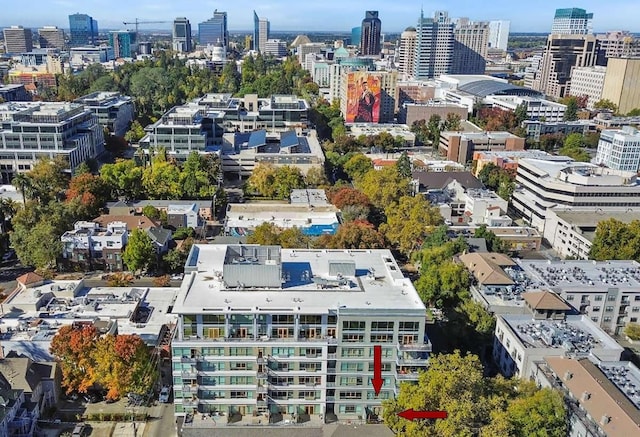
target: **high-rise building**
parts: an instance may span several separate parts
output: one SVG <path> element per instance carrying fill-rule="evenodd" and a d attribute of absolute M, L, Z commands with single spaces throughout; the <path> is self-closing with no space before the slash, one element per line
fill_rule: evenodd
<path fill-rule="evenodd" d="M 594 66 L 592 67 L 576 67 L 572 70 L 571 77 L 571 84 L 569 92 L 570 95 L 578 97 L 587 97 L 586 109 L 593 109 L 596 102 L 601 100 L 606 71 L 606 67 L 602 66 Z"/>
<path fill-rule="evenodd" d="M 640 58 L 612 58 L 608 60 L 607 64 L 602 97 L 616 104 L 620 113 L 625 114 L 636 108 L 640 108 L 640 89 L 637 85 L 640 81 Z"/>
<path fill-rule="evenodd" d="M 365 16 L 362 22 L 361 29 L 360 51 L 361 55 L 370 56 L 375 56 L 380 54 L 381 47 L 380 46 L 381 21 L 378 17 L 378 11 L 366 11 Z"/>
<path fill-rule="evenodd" d="M 90 16 L 86 14 L 75 13 L 77 14 L 69 15 L 70 35 L 70 47 L 89 45 L 96 45 L 98 38 L 98 22 Z"/>
<path fill-rule="evenodd" d="M 595 163 L 603 165 L 616 170 L 628 171 L 636 173 L 640 168 L 640 132 L 631 126 L 626 126 L 619 130 L 603 130 L 600 136 Z"/>
<path fill-rule="evenodd" d="M 132 58 L 137 50 L 137 36 L 135 31 L 120 30 L 122 31 L 113 31 L 109 32 L 109 44 L 113 49 L 115 58 Z"/>
<path fill-rule="evenodd" d="M 45 26 L 42 28 L 38 29 L 40 48 L 52 48 L 63 49 L 65 44 L 64 34 L 63 30 L 55 26 Z"/>
<path fill-rule="evenodd" d="M 488 48 L 489 26 L 489 22 L 474 22 L 470 21 L 466 18 L 462 18 L 457 21 L 454 31 L 454 44 L 452 64 L 450 73 L 455 74 L 484 74 L 486 65 L 486 59 Z"/>
<path fill-rule="evenodd" d="M 613 31 L 603 34 L 598 34 L 596 36 L 600 44 L 600 50 L 603 54 L 605 58 L 634 57 L 640 56 L 640 39 L 635 37 L 629 31 Z"/>
<path fill-rule="evenodd" d="M 271 55 L 275 57 L 286 57 L 288 52 L 286 42 L 279 39 L 268 39 L 265 45 L 264 54 Z"/>
<path fill-rule="evenodd" d="M 586 10 L 578 8 L 565 8 L 556 10 L 551 31 L 552 34 L 585 35 L 588 35 L 592 33 L 592 25 L 593 13 L 587 13 Z"/>
<path fill-rule="evenodd" d="M 198 43 L 203 46 L 216 44 L 218 42 L 222 43 L 225 48 L 228 47 L 229 38 L 228 40 L 227 19 L 227 13 L 215 10 L 212 18 L 198 24 Z"/>
<path fill-rule="evenodd" d="M 598 65 L 599 45 L 595 35 L 561 34 L 550 34 L 548 38 L 546 47 L 542 58 L 540 70 L 536 73 L 536 77 L 533 82 L 533 88 L 555 98 L 561 98 L 569 94 L 572 70 L 576 67 L 589 67 Z"/>
<path fill-rule="evenodd" d="M 188 285 L 182 287 L 172 312 L 178 317 L 175 337 L 171 344 L 175 393 L 174 404 L 176 416 L 184 416 L 196 410 L 205 413 L 216 413 L 239 420 L 254 420 L 255 426 L 268 426 L 270 420 L 265 417 L 304 417 L 312 423 L 322 423 L 325 417 L 336 417 L 338 421 L 371 419 L 382 416 L 382 400 L 393 398 L 401 382 L 415 381 L 428 364 L 431 344 L 425 334 L 425 308 L 411 281 L 403 277 L 390 250 L 311 250 L 299 251 L 272 246 L 240 245 L 193 245 L 187 267 Z M 376 395 L 369 380 L 373 371 L 374 351 L 380 343 L 382 352 L 381 364 L 383 383 L 380 393 Z M 217 305 L 206 304 L 212 302 L 223 302 Z"/>
<path fill-rule="evenodd" d="M 5 48 L 6 53 L 18 53 L 29 52 L 33 50 L 32 39 L 32 31 L 21 26 L 10 26 L 12 27 L 3 29 Z"/>
<path fill-rule="evenodd" d="M 410 75 L 413 73 L 413 64 L 415 55 L 417 38 L 417 32 L 415 27 L 408 27 L 401 35 L 398 50 L 397 66 L 399 74 Z"/>
<path fill-rule="evenodd" d="M 191 27 L 190 23 L 188 19 L 184 17 L 179 17 L 174 20 L 173 25 L 173 37 L 172 42 L 173 50 L 179 52 L 185 52 L 187 53 L 192 51 L 192 36 Z"/>
<path fill-rule="evenodd" d="M 363 29 L 359 26 L 355 27 L 353 27 L 351 31 L 351 38 L 350 45 L 355 46 L 360 44 L 361 38 L 361 29 Z"/>
<path fill-rule="evenodd" d="M 266 48 L 266 43 L 269 38 L 270 30 L 270 22 L 265 18 L 259 18 L 254 10 L 254 32 L 253 43 L 254 45 L 253 49 L 257 51 L 264 52 Z"/>
<path fill-rule="evenodd" d="M 436 77 L 442 74 L 447 74 L 451 71 L 454 43 L 454 25 L 449 18 L 447 11 L 437 11 L 433 18 L 425 18 L 422 10 L 417 29 L 417 38 L 415 56 L 413 68 L 413 76 L 417 79 L 426 79 Z"/>
<path fill-rule="evenodd" d="M 502 20 L 494 20 L 489 22 L 489 48 L 502 50 L 506 52 L 508 45 L 508 40 L 510 28 L 510 21 Z"/>

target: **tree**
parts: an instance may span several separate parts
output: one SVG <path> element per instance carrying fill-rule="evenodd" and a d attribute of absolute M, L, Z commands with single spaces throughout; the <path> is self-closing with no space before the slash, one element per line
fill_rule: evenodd
<path fill-rule="evenodd" d="M 495 191 L 499 196 L 505 200 L 509 201 L 515 187 L 515 176 L 510 172 L 489 162 L 488 164 L 484 165 L 478 174 L 478 179 L 490 189 Z"/>
<path fill-rule="evenodd" d="M 409 257 L 413 251 L 419 248 L 428 234 L 435 226 L 439 226 L 443 223 L 443 219 L 437 207 L 433 207 L 425 200 L 423 196 L 402 196 L 397 205 L 394 204 L 386 209 L 385 213 L 387 220 L 380 226 L 380 230 L 391 243 L 395 244 L 402 253 Z"/>
<path fill-rule="evenodd" d="M 180 247 L 171 250 L 166 254 L 164 255 L 163 260 L 170 273 L 176 273 L 183 272 L 186 262 L 189 253 L 194 242 L 193 238 L 190 237 L 185 239 Z"/>
<path fill-rule="evenodd" d="M 565 98 L 563 103 L 566 105 L 564 116 L 564 121 L 574 121 L 578 119 L 578 110 L 579 110 L 577 98 L 574 96 L 569 96 Z"/>
<path fill-rule="evenodd" d="M 20 218 L 25 214 L 19 214 L 13 224 L 14 229 L 10 236 L 11 245 L 15 248 L 16 254 L 23 264 L 29 266 L 33 266 L 39 269 L 47 269 L 55 266 L 57 257 L 62 253 L 62 244 L 60 240 L 60 235 L 52 223 L 46 220 L 38 220 L 25 226 L 20 222 Z"/>
<path fill-rule="evenodd" d="M 273 197 L 275 194 L 274 184 L 275 180 L 275 167 L 268 163 L 260 163 L 255 166 L 247 182 L 247 189 L 266 197 Z"/>
<path fill-rule="evenodd" d="M 640 324 L 634 323 L 628 323 L 625 328 L 624 330 L 624 334 L 632 340 L 640 340 Z"/>
<path fill-rule="evenodd" d="M 80 328 L 73 325 L 64 325 L 58 329 L 56 334 L 51 341 L 50 352 L 60 364 L 62 373 L 62 379 L 61 383 L 67 394 L 77 391 L 82 393 L 87 391 L 92 386 L 95 381 L 94 363 L 91 354 L 92 348 L 98 338 L 98 333 L 94 325 L 82 325 Z"/>
<path fill-rule="evenodd" d="M 441 124 L 442 121 L 440 115 L 436 114 L 432 114 L 427 124 L 427 128 L 429 132 L 429 139 L 432 143 L 434 150 L 437 150 L 439 146 L 439 143 Z"/>
<path fill-rule="evenodd" d="M 571 157 L 575 160 L 581 162 L 588 162 L 590 158 L 589 154 L 582 148 L 583 144 L 583 136 L 578 133 L 572 133 L 566 137 L 563 146 L 558 150 L 559 154 Z"/>
<path fill-rule="evenodd" d="M 275 225 L 271 223 L 267 222 L 263 222 L 263 223 L 255 227 L 254 231 L 247 237 L 247 241 L 249 244 L 270 245 L 279 245 L 280 241 L 279 239 L 280 229 Z"/>
<path fill-rule="evenodd" d="M 328 186 L 329 182 L 327 178 L 325 173 L 324 168 L 318 167 L 313 167 L 309 169 L 304 177 L 307 188 L 318 188 Z"/>
<path fill-rule="evenodd" d="M 372 224 L 362 219 L 342 224 L 335 235 L 323 235 L 316 240 L 315 246 L 321 248 L 344 249 L 381 249 L 386 247 L 386 242 L 384 236 L 376 230 Z"/>
<path fill-rule="evenodd" d="M 37 199 L 41 204 L 46 204 L 51 200 L 58 200 L 62 198 L 68 185 L 68 178 L 65 171 L 68 167 L 68 164 L 64 158 L 58 157 L 53 159 L 43 158 L 38 160 L 27 174 L 29 181 L 29 188 L 32 194 L 33 198 Z"/>
<path fill-rule="evenodd" d="M 94 217 L 98 214 L 98 210 L 103 206 L 108 199 L 109 195 L 109 188 L 102 178 L 95 176 L 90 173 L 83 173 L 73 177 L 69 182 L 69 187 L 66 192 L 66 198 L 67 204 L 76 200 L 83 206 L 80 215 L 88 219 Z"/>
<path fill-rule="evenodd" d="M 640 221 L 634 220 L 627 224 L 615 219 L 609 219 L 598 222 L 592 246 L 589 255 L 589 259 L 602 260 L 633 260 L 640 261 Z"/>
<path fill-rule="evenodd" d="M 444 122 L 442 130 L 447 131 L 459 131 L 461 128 L 461 118 L 458 114 L 454 113 L 448 113 Z"/>
<path fill-rule="evenodd" d="M 279 235 L 279 243 L 281 247 L 286 248 L 308 248 L 310 243 L 310 239 L 304 234 L 300 228 L 296 227 L 293 227 L 282 230 Z"/>
<path fill-rule="evenodd" d="M 411 178 L 411 172 L 412 166 L 411 161 L 406 151 L 401 153 L 401 155 L 395 164 L 401 177 L 406 178 Z"/>
<path fill-rule="evenodd" d="M 373 164 L 370 158 L 361 153 L 355 153 L 344 165 L 344 170 L 347 174 L 351 180 L 356 181 L 363 177 L 366 173 L 373 169 Z"/>
<path fill-rule="evenodd" d="M 141 139 L 145 136 L 145 132 L 143 127 L 138 120 L 134 120 L 131 125 L 129 129 L 126 133 L 124 139 L 130 143 L 138 143 L 140 139 Z"/>
<path fill-rule="evenodd" d="M 398 169 L 395 167 L 386 167 L 380 170 L 372 170 L 368 172 L 360 179 L 356 183 L 356 187 L 366 195 L 374 206 L 383 210 L 397 203 L 402 196 L 409 194 L 409 180 L 403 177 L 399 174 Z"/>
<path fill-rule="evenodd" d="M 142 186 L 142 181 L 143 171 L 142 167 L 137 166 L 134 160 L 116 160 L 115 164 L 104 164 L 100 170 L 100 176 L 106 182 L 110 189 L 112 198 L 123 197 L 127 200 L 138 199 L 143 191 Z"/>
<path fill-rule="evenodd" d="M 124 262 L 127 266 L 129 270 L 138 272 L 147 268 L 155 261 L 155 252 L 152 241 L 148 234 L 144 231 L 138 228 L 134 229 L 129 238 L 122 256 Z"/>
<path fill-rule="evenodd" d="M 526 102 L 522 102 L 524 103 L 519 104 L 514 111 L 514 113 L 516 120 L 517 125 L 520 126 L 522 122 L 526 120 L 528 116 L 527 114 L 528 110 L 528 105 Z"/>
<path fill-rule="evenodd" d="M 298 189 L 305 188 L 305 183 L 304 178 L 299 168 L 297 167 L 285 165 L 276 169 L 273 181 L 274 186 L 273 189 L 275 192 L 275 197 L 281 199 L 289 199 L 292 189 Z"/>
<path fill-rule="evenodd" d="M 152 205 L 145 205 L 142 209 L 142 214 L 147 217 L 154 220 L 159 220 L 160 218 L 160 212 L 157 208 Z"/>
<path fill-rule="evenodd" d="M 417 120 L 413 122 L 410 131 L 416 135 L 416 141 L 418 145 L 424 145 L 428 143 L 430 134 L 429 129 L 425 120 Z"/>
<path fill-rule="evenodd" d="M 483 224 L 475 230 L 474 234 L 474 238 L 483 238 L 485 239 L 488 251 L 491 252 L 507 253 L 508 249 L 506 243 L 502 240 L 497 237 L 495 233 L 490 230 L 488 230 L 486 225 Z"/>
<path fill-rule="evenodd" d="M 208 164 L 205 157 L 196 151 L 192 151 L 188 156 L 182 167 L 179 177 L 179 182 L 182 187 L 183 197 L 190 199 L 211 198 L 216 190 L 217 177 L 212 179 L 208 169 Z"/>
<path fill-rule="evenodd" d="M 29 176 L 25 173 L 17 173 L 14 177 L 12 181 L 12 185 L 16 187 L 18 191 L 22 193 L 23 204 L 26 204 L 27 200 L 31 200 L 33 198 L 33 194 L 31 188 L 31 180 Z"/>
<path fill-rule="evenodd" d="M 601 99 L 594 104 L 594 108 L 597 109 L 602 109 L 609 110 L 614 113 L 618 113 L 618 108 L 616 104 L 611 101 L 607 99 Z"/>
<path fill-rule="evenodd" d="M 181 185 L 180 179 L 181 175 L 180 170 L 176 165 L 161 158 L 156 157 L 152 160 L 152 164 L 144 170 L 142 177 L 142 184 L 149 197 L 153 199 L 178 199 L 182 198 L 184 186 Z"/>
<path fill-rule="evenodd" d="M 640 108 L 635 108 L 633 109 L 627 113 L 627 116 L 631 117 L 635 117 L 640 116 Z"/>

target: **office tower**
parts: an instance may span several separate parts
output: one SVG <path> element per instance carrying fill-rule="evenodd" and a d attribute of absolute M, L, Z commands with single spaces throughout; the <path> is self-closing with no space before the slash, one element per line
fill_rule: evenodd
<path fill-rule="evenodd" d="M 266 43 L 269 38 L 270 30 L 270 25 L 269 21 L 265 18 L 259 18 L 254 10 L 254 33 L 253 42 L 254 46 L 253 49 L 257 51 L 264 52 L 266 47 Z"/>
<path fill-rule="evenodd" d="M 636 173 L 640 170 L 640 132 L 632 126 L 625 126 L 621 129 L 617 130 L 603 130 L 600 136 L 595 163 L 603 165 L 616 170 L 628 171 Z"/>
<path fill-rule="evenodd" d="M 198 43 L 203 46 L 216 44 L 219 41 L 224 47 L 228 47 L 229 37 L 228 39 L 227 20 L 227 13 L 215 10 L 212 18 L 198 24 Z"/>
<path fill-rule="evenodd" d="M 33 50 L 32 39 L 32 31 L 21 26 L 10 26 L 12 27 L 3 29 L 5 48 L 6 53 L 18 53 L 29 52 Z"/>
<path fill-rule="evenodd" d="M 109 44 L 113 49 L 115 58 L 129 58 L 134 56 L 137 48 L 136 32 L 132 31 L 122 30 L 120 31 L 113 31 L 109 32 Z"/>
<path fill-rule="evenodd" d="M 598 65 L 599 44 L 594 35 L 550 34 L 548 38 L 546 47 L 543 56 L 540 69 L 537 73 L 533 83 L 533 88 L 555 98 L 562 98 L 569 94 L 572 70 L 576 67 L 589 67 Z"/>
<path fill-rule="evenodd" d="M 628 31 L 611 31 L 604 34 L 600 34 L 596 35 L 600 45 L 600 50 L 603 54 L 605 58 L 634 57 L 640 56 L 640 39 L 636 38 Z"/>
<path fill-rule="evenodd" d="M 98 37 L 98 22 L 88 15 L 77 13 L 75 14 L 69 15 L 70 39 L 70 46 L 73 47 L 87 45 L 96 45 Z"/>
<path fill-rule="evenodd" d="M 425 334 L 425 307 L 410 280 L 403 277 L 390 250 L 312 250 L 297 251 L 276 246 L 220 245 L 198 245 L 193 247 L 185 274 L 189 279 L 180 291 L 173 310 L 178 317 L 175 336 L 171 345 L 175 393 L 174 404 L 176 415 L 183 416 L 196 411 L 233 418 L 269 428 L 269 418 L 302 417 L 311 424 L 324 422 L 326 416 L 340 421 L 382 418 L 381 400 L 393 398 L 401 382 L 417 381 L 420 371 L 427 367 L 431 344 Z M 369 379 L 373 373 L 375 345 L 381 345 L 382 353 L 381 366 L 384 383 L 379 394 L 375 394 Z M 301 435 L 297 428 L 291 435 Z"/>
<path fill-rule="evenodd" d="M 620 113 L 625 114 L 636 108 L 640 108 L 640 87 L 636 84 L 640 83 L 640 59 L 620 58 L 610 58 L 607 63 L 602 98 L 609 100 L 616 104 Z"/>
<path fill-rule="evenodd" d="M 38 30 L 40 45 L 41 48 L 52 48 L 63 49 L 65 44 L 64 38 L 64 34 L 63 30 L 58 28 L 55 26 L 45 26 Z"/>
<path fill-rule="evenodd" d="M 380 54 L 380 43 L 381 21 L 378 17 L 378 11 L 366 11 L 365 17 L 362 22 L 361 29 L 360 51 L 361 55 L 368 56 L 376 56 Z"/>
<path fill-rule="evenodd" d="M 361 29 L 363 29 L 359 26 L 355 27 L 353 27 L 351 33 L 351 38 L 350 45 L 355 46 L 355 45 L 359 45 L 361 40 Z"/>
<path fill-rule="evenodd" d="M 268 39 L 265 44 L 264 54 L 271 55 L 275 57 L 286 57 L 288 52 L 286 42 L 279 39 Z"/>
<path fill-rule="evenodd" d="M 450 20 L 446 11 L 437 11 L 433 18 L 425 18 L 421 10 L 421 16 L 417 28 L 417 39 L 415 56 L 413 68 L 413 74 L 415 79 L 425 79 L 437 77 L 442 74 L 448 74 L 451 68 L 454 44 L 454 25 Z"/>
<path fill-rule="evenodd" d="M 188 19 L 184 17 L 179 17 L 174 20 L 173 27 L 173 38 L 172 42 L 173 50 L 179 52 L 183 52 L 187 53 L 192 51 L 192 36 L 191 27 L 190 23 Z"/>
<path fill-rule="evenodd" d="M 470 21 L 466 18 L 462 18 L 457 21 L 454 31 L 454 44 L 452 64 L 450 73 L 455 74 L 484 74 L 486 65 L 486 59 L 488 48 L 489 26 L 489 22 L 474 22 Z"/>
<path fill-rule="evenodd" d="M 576 8 L 556 9 L 551 32 L 553 34 L 584 35 L 592 34 L 592 25 L 593 13 L 587 13 L 584 9 Z"/>
<path fill-rule="evenodd" d="M 586 109 L 594 109 L 595 103 L 602 99 L 602 91 L 603 91 L 606 72 L 606 67 L 602 66 L 595 66 L 591 67 L 576 67 L 572 70 L 571 77 L 570 95 L 578 97 L 587 97 Z"/>
<path fill-rule="evenodd" d="M 416 49 L 417 35 L 416 28 L 412 27 L 408 27 L 401 35 L 398 50 L 397 68 L 399 73 L 406 75 L 411 75 L 413 72 L 413 63 Z"/>
<path fill-rule="evenodd" d="M 489 22 L 489 47 L 493 49 L 498 49 L 506 51 L 508 46 L 508 40 L 510 28 L 510 21 L 502 20 L 495 20 Z"/>

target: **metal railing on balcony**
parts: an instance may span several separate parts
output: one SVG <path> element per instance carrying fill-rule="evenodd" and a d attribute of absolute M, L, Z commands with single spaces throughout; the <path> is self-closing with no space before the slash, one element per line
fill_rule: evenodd
<path fill-rule="evenodd" d="M 416 343 L 400 344 L 399 342 L 397 349 L 400 351 L 418 351 L 431 352 L 432 350 L 432 345 L 429 341 L 425 343 Z"/>

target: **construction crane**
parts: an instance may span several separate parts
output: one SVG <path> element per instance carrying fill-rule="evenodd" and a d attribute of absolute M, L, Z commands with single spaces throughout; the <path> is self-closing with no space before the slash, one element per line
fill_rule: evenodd
<path fill-rule="evenodd" d="M 136 18 L 134 22 L 123 22 L 124 25 L 129 25 L 134 24 L 135 26 L 135 30 L 137 36 L 138 33 L 138 29 L 140 24 L 154 24 L 169 23 L 169 21 L 141 21 Z"/>

